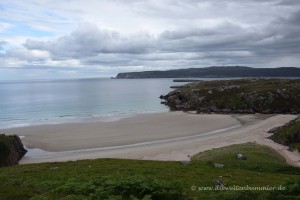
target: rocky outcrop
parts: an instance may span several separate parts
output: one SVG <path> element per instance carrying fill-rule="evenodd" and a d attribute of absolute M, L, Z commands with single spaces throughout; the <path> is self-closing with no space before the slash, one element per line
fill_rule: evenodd
<path fill-rule="evenodd" d="M 177 89 L 171 92 L 166 95 L 162 95 L 160 98 L 164 100 L 163 103 L 169 106 L 171 110 L 196 111 L 199 113 L 261 113 L 268 114 L 279 113 L 288 114 L 286 113 L 295 114 L 300 113 L 300 80 L 280 79 L 241 79 L 239 80 L 213 81 L 207 81 L 189 84 L 189 87 Z"/>
<path fill-rule="evenodd" d="M 3 134 L 1 134 L 0 137 L 0 166 L 8 166 L 17 165 L 18 163 L 21 159 L 26 153 L 27 151 L 24 147 L 19 137 L 15 135 L 11 136 L 7 136 Z"/>

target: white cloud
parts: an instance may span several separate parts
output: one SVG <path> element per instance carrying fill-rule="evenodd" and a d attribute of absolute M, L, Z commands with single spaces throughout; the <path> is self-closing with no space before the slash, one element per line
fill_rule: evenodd
<path fill-rule="evenodd" d="M 0 33 L 5 31 L 10 28 L 14 26 L 13 25 L 8 23 L 2 22 L 0 22 Z"/>

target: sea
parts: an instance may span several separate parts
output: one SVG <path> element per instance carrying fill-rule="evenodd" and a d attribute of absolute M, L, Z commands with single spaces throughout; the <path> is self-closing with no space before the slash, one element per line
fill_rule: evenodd
<path fill-rule="evenodd" d="M 172 79 L 120 79 L 98 78 L 92 79 L 53 80 L 17 81 L 0 81 L 0 130 L 16 127 L 35 125 L 85 121 L 114 121 L 126 117 L 147 113 L 153 113 L 166 112 L 170 109 L 162 104 L 159 95 L 166 94 L 172 90 L 170 86 L 183 84 L 185 83 L 174 83 Z"/>

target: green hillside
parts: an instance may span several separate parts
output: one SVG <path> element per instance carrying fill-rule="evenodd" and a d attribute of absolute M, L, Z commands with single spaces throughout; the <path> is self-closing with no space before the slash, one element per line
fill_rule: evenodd
<path fill-rule="evenodd" d="M 290 150 L 292 150 L 297 149 L 300 153 L 300 119 L 299 117 L 294 120 L 291 121 L 285 125 L 281 127 L 276 128 L 270 131 L 270 132 L 274 134 L 269 138 L 271 139 L 278 143 L 282 144 L 286 146 L 289 146 Z"/>
<path fill-rule="evenodd" d="M 209 151 L 195 155 L 190 163 L 182 162 L 147 161 L 139 160 L 111 159 L 84 160 L 73 162 L 53 163 L 31 164 L 0 168 L 0 200 L 6 200 L 29 199 L 33 200 L 42 199 L 62 199 L 67 200 L 74 199 L 145 199 L 161 200 L 210 199 L 296 199 L 300 189 L 300 169 L 286 165 L 284 159 L 277 153 L 273 150 L 267 147 L 250 143 L 235 145 Z M 198 190 L 204 187 L 210 187 L 214 188 L 214 180 L 219 179 L 228 187 L 239 186 L 260 187 L 264 186 L 285 187 L 285 190 L 279 191 L 220 191 Z M 241 153 L 247 157 L 246 161 L 236 158 L 237 153 Z M 216 162 L 224 165 L 224 167 L 220 168 L 214 166 Z"/>

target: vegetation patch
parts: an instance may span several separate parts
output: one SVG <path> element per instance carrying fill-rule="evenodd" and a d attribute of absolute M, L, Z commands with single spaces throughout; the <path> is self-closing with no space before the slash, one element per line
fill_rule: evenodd
<path fill-rule="evenodd" d="M 12 139 L 13 137 L 11 136 L 7 136 L 3 134 L 0 134 L 0 166 L 4 166 L 5 164 L 10 151 L 10 147 L 12 143 Z"/>
<path fill-rule="evenodd" d="M 271 139 L 278 143 L 288 146 L 290 150 L 294 150 L 297 149 L 300 153 L 300 119 L 299 117 L 294 120 L 291 121 L 285 125 L 281 127 L 276 128 L 269 131 L 269 132 L 274 133 L 270 136 L 270 140 Z"/>
<path fill-rule="evenodd" d="M 181 110 L 185 111 L 194 110 L 200 113 L 263 113 L 267 114 L 280 113 L 290 113 L 295 114 L 300 113 L 300 80 L 296 79 L 295 80 L 287 79 L 240 79 L 236 80 L 208 81 L 204 81 L 197 83 L 188 84 L 189 87 L 177 89 L 164 96 L 162 94 L 161 98 L 165 100 L 163 103 L 169 106 L 171 110 Z"/>
<path fill-rule="evenodd" d="M 201 153 L 193 156 L 192 161 L 188 163 L 164 161 L 153 161 L 114 159 L 85 160 L 70 162 L 30 164 L 7 167 L 0 168 L 0 200 L 20 199 L 43 200 L 62 199 L 66 200 L 85 199 L 89 200 L 98 199 L 131 200 L 142 199 L 144 200 L 157 199 L 171 200 L 200 199 L 270 199 L 280 197 L 288 199 L 296 199 L 300 186 L 300 169 L 293 167 L 287 165 L 284 160 L 278 153 L 267 147 L 251 143 L 239 145 L 234 145 Z M 214 188 L 216 179 L 220 180 L 226 187 L 235 186 L 267 186 L 286 187 L 285 191 L 232 191 L 222 190 L 218 191 L 204 190 L 198 190 L 198 187 L 207 187 Z M 246 160 L 238 159 L 236 154 L 243 154 L 247 158 Z M 221 168 L 213 166 L 217 162 L 225 166 Z"/>
<path fill-rule="evenodd" d="M 191 157 L 194 162 L 199 161 L 206 161 L 211 164 L 216 163 L 220 163 L 224 164 L 224 168 L 237 168 L 248 169 L 254 171 L 276 171 L 277 165 L 281 170 L 286 164 L 286 160 L 273 149 L 267 146 L 254 143 L 246 143 L 244 144 L 238 144 L 220 148 L 201 152 Z M 244 155 L 246 159 L 238 159 L 238 154 Z"/>

